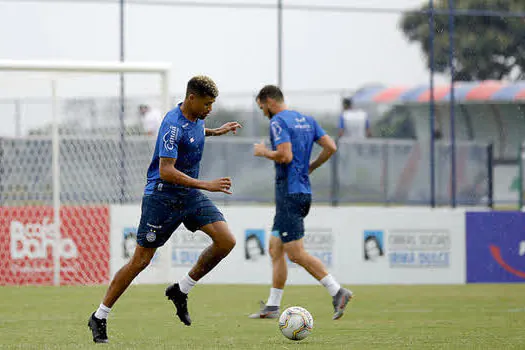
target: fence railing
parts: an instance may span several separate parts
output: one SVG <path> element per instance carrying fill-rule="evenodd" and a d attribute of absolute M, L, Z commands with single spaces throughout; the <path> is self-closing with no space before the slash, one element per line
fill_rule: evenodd
<path fill-rule="evenodd" d="M 367 203 L 374 204 L 403 204 L 426 205 L 431 204 L 429 146 L 412 141 L 384 140 L 370 140 L 361 141 L 340 141 L 337 153 L 328 163 L 313 173 L 311 177 L 314 200 L 334 205 Z M 128 137 L 123 145 L 125 156 L 122 160 L 119 137 L 74 137 L 60 138 L 60 199 L 62 204 L 136 203 L 140 202 L 146 180 L 146 171 L 152 156 L 154 140 L 146 137 Z M 52 159 L 52 143 L 50 137 L 32 137 L 28 138 L 0 138 L 0 205 L 51 205 L 53 196 Z M 234 194 L 230 196 L 210 193 L 210 197 L 225 203 L 243 201 L 270 202 L 274 200 L 274 170 L 271 161 L 253 156 L 253 143 L 258 140 L 250 138 L 224 137 L 207 141 L 201 165 L 200 178 L 211 179 L 221 176 L 232 176 Z M 437 143 L 435 150 L 436 205 L 446 205 L 450 204 L 452 183 L 456 182 L 458 205 L 492 205 L 491 145 L 464 142 L 457 144 L 456 178 L 451 178 L 451 146 L 446 143 Z M 319 148 L 314 148 L 314 153 L 319 152 Z"/>

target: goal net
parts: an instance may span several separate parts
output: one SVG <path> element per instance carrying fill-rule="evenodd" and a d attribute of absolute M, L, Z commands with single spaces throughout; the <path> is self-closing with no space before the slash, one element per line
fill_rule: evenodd
<path fill-rule="evenodd" d="M 161 63 L 133 63 L 0 61 L 0 112 L 2 123 L 0 130 L 0 285 L 27 284 L 49 285 L 78 284 L 100 284 L 108 281 L 110 266 L 110 226 L 109 205 L 136 203 L 140 201 L 145 181 L 145 170 L 151 158 L 155 137 L 147 132 L 151 121 L 160 119 L 174 102 L 168 97 L 169 65 Z"/>

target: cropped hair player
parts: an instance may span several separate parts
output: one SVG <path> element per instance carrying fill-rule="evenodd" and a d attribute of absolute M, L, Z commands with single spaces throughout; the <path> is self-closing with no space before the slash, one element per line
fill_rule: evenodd
<path fill-rule="evenodd" d="M 165 244 L 177 228 L 182 224 L 190 231 L 201 230 L 212 239 L 212 243 L 202 252 L 194 266 L 177 282 L 167 288 L 164 295 L 175 305 L 177 317 L 187 326 L 191 325 L 187 304 L 188 293 L 202 277 L 209 273 L 235 246 L 235 239 L 230 230 L 222 213 L 201 190 L 231 194 L 231 178 L 223 177 L 210 181 L 199 180 L 199 169 L 204 147 L 206 136 L 218 136 L 237 131 L 242 126 L 236 122 L 229 122 L 216 129 L 205 128 L 204 121 L 212 110 L 212 106 L 219 94 L 216 84 L 211 78 L 204 76 L 195 76 L 188 82 L 184 101 L 166 114 L 160 127 L 152 159 L 147 172 L 147 180 L 142 201 L 141 216 L 137 234 L 137 244 L 132 257 L 115 275 L 99 307 L 90 317 L 88 324 L 92 332 L 93 341 L 97 343 L 107 343 L 107 317 L 112 307 L 138 274 L 148 266 L 157 249 Z"/>
<path fill-rule="evenodd" d="M 273 85 L 267 85 L 261 89 L 256 98 L 256 102 L 263 113 L 270 120 L 270 139 L 272 148 L 268 149 L 263 142 L 254 145 L 254 156 L 266 158 L 274 162 L 276 171 L 275 186 L 276 210 L 269 247 L 272 264 L 272 286 L 267 303 L 261 302 L 261 311 L 250 316 L 250 318 L 278 318 L 283 291 L 287 278 L 287 266 L 285 255 L 293 262 L 303 267 L 326 288 L 331 296 L 334 309 L 333 319 L 339 319 L 343 314 L 346 307 L 352 296 L 351 291 L 341 287 L 334 277 L 330 275 L 321 261 L 307 252 L 304 247 L 303 238 L 305 234 L 304 219 L 309 214 L 312 197 L 309 175 L 327 161 L 338 150 L 335 142 L 320 126 L 314 118 L 289 109 L 285 103 L 284 96 L 280 88 Z M 321 146 L 322 150 L 316 159 L 310 161 L 312 148 L 315 143 Z"/>

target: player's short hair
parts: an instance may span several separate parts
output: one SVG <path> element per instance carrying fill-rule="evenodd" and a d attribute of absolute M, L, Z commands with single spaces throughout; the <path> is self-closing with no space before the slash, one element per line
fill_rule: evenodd
<path fill-rule="evenodd" d="M 353 106 L 353 102 L 352 98 L 348 97 L 347 97 L 343 99 L 343 107 L 346 108 L 351 108 Z"/>
<path fill-rule="evenodd" d="M 272 85 L 265 85 L 259 92 L 256 98 L 256 100 L 258 100 L 262 102 L 266 102 L 268 98 L 274 99 L 275 101 L 280 102 L 284 102 L 284 96 L 281 90 L 278 86 Z"/>
<path fill-rule="evenodd" d="M 186 94 L 187 98 L 191 93 L 200 97 L 208 97 L 215 98 L 219 95 L 219 91 L 216 84 L 210 77 L 206 76 L 198 75 L 200 76 L 195 76 L 188 81 L 187 85 Z"/>

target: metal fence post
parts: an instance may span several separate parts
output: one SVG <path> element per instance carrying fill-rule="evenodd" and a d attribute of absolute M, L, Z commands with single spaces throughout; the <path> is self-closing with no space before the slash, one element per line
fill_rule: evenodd
<path fill-rule="evenodd" d="M 429 158 L 430 176 L 430 205 L 433 209 L 436 205 L 436 191 L 435 168 L 435 100 L 434 83 L 435 59 L 434 55 L 435 33 L 435 23 L 434 0 L 430 0 L 429 7 L 430 10 L 429 15 L 429 44 L 430 52 L 429 50 L 430 66 L 430 119 L 430 154 Z"/>
<path fill-rule="evenodd" d="M 518 196 L 519 210 L 521 211 L 523 207 L 524 203 L 523 196 L 523 176 L 524 168 L 523 159 L 524 145 L 523 143 L 519 145 L 518 152 L 519 173 L 518 178 L 519 183 L 518 184 Z"/>
<path fill-rule="evenodd" d="M 448 0 L 450 13 L 449 14 L 449 56 L 450 72 L 451 76 L 450 83 L 450 128 L 451 150 L 451 205 L 454 209 L 457 204 L 457 192 L 456 149 L 455 114 L 455 65 L 454 67 L 455 53 L 454 37 L 455 29 L 455 18 L 456 14 L 455 9 L 455 4 L 454 0 Z"/>
<path fill-rule="evenodd" d="M 339 155 L 340 151 L 339 146 L 340 146 L 339 139 L 336 139 L 336 143 L 338 149 L 332 157 L 331 160 L 331 188 L 330 199 L 332 207 L 338 206 L 339 192 L 339 184 L 338 169 Z"/>
<path fill-rule="evenodd" d="M 383 188 L 384 202 L 387 206 L 389 203 L 388 193 L 389 185 L 389 152 L 388 141 L 386 141 L 383 145 L 383 155 L 382 153 L 383 163 L 382 175 L 383 181 Z"/>
<path fill-rule="evenodd" d="M 7 197 L 4 192 L 5 190 L 3 184 L 3 178 L 5 173 L 4 164 L 4 159 L 3 161 L 4 155 L 4 140 L 1 136 L 0 139 L 0 205 L 3 205 L 4 200 L 2 199 Z"/>
<path fill-rule="evenodd" d="M 493 145 L 492 143 L 488 145 L 487 150 L 487 156 L 488 156 L 487 160 L 488 180 L 488 205 L 492 210 L 494 207 L 494 164 L 493 159 L 494 161 L 493 149 Z"/>

